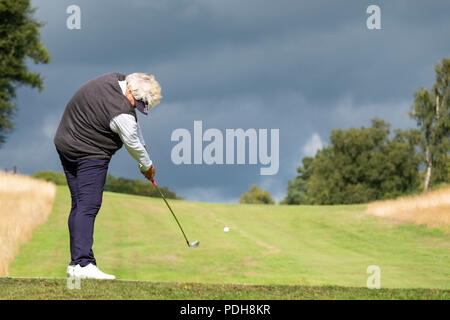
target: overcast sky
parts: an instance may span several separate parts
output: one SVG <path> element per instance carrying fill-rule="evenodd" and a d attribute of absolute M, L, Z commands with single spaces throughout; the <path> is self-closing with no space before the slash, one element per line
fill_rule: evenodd
<path fill-rule="evenodd" d="M 253 182 L 268 190 L 279 201 L 285 196 L 288 179 L 293 179 L 302 157 L 314 154 L 318 148 L 327 145 L 331 129 L 368 126 L 372 117 L 380 117 L 390 122 L 393 128 L 407 128 L 415 125 L 407 116 L 414 91 L 421 86 L 430 88 L 434 81 L 434 65 L 450 54 L 450 1 L 379 0 L 367 1 L 356 0 L 330 1 L 203 0 L 59 1 L 31 1 L 37 7 L 36 18 L 47 22 L 41 33 L 52 60 L 49 64 L 29 67 L 43 74 L 46 89 L 42 92 L 25 88 L 18 89 L 16 127 L 0 151 L 0 166 L 11 169 L 15 164 L 20 172 L 30 174 L 42 170 L 63 171 L 53 144 L 53 137 L 66 104 L 77 89 L 89 79 L 108 72 L 144 72 L 154 74 L 162 87 L 163 101 L 145 117 L 138 117 L 156 167 L 158 181 L 189 200 L 234 202 Z M 204 129 L 217 128 L 225 134 L 225 129 L 254 128 L 279 129 L 280 164 L 277 175 L 260 176 L 260 165 L 174 165 L 171 160 L 171 151 L 176 143 L 171 141 L 171 133 L 178 128 L 187 128 L 192 134 L 194 120 L 202 120 Z M 112 159 L 109 172 L 116 176 L 141 178 L 136 163 L 123 147 Z M 68 30 L 66 8 L 73 3 L 81 8 L 81 30 Z M 374 3 L 381 8 L 381 30 L 368 30 L 366 8 Z"/>

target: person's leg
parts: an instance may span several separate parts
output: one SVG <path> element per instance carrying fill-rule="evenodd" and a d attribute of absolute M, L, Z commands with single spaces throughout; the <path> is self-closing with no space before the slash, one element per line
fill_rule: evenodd
<path fill-rule="evenodd" d="M 57 150 L 64 170 L 70 191 L 71 195 L 71 209 L 68 220 L 69 235 L 70 239 L 70 243 L 71 261 L 69 265 L 75 266 L 76 264 L 74 261 L 74 252 L 73 221 L 77 211 L 78 191 L 77 176 L 78 160 L 69 158 L 65 155 Z"/>
<path fill-rule="evenodd" d="M 93 236 L 95 219 L 101 205 L 103 192 L 109 163 L 109 159 L 85 159 L 79 161 L 77 172 L 77 184 L 78 190 L 77 194 L 78 198 L 77 201 L 76 214 L 73 218 L 72 225 L 74 240 L 74 249 L 75 255 L 73 258 L 75 264 L 79 264 L 83 267 L 91 263 L 96 265 L 96 261 L 92 250 L 93 242 Z"/>

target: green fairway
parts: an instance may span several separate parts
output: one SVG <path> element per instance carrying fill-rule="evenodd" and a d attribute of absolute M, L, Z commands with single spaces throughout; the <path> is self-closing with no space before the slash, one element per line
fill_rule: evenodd
<path fill-rule="evenodd" d="M 368 298 L 378 293 L 365 288 L 368 275 L 366 271 L 368 266 L 376 265 L 381 268 L 381 288 L 411 288 L 450 289 L 450 236 L 439 230 L 429 230 L 423 227 L 409 224 L 397 224 L 380 218 L 364 215 L 365 205 L 339 206 L 277 206 L 216 204 L 169 200 L 190 240 L 200 240 L 200 247 L 193 249 L 188 248 L 173 218 L 161 199 L 110 193 L 106 192 L 101 210 L 96 221 L 94 250 L 99 267 L 106 272 L 114 274 L 121 280 L 149 280 L 159 282 L 177 282 L 202 283 L 193 286 L 209 292 L 205 284 L 295 285 L 300 286 L 335 286 L 360 288 Z M 10 277 L 66 278 L 66 267 L 69 262 L 69 239 L 67 227 L 67 220 L 70 204 L 70 193 L 66 187 L 58 187 L 54 208 L 47 223 L 34 230 L 32 239 L 21 248 L 10 269 Z M 156 286 L 160 292 L 154 296 L 149 292 L 149 298 L 162 298 L 170 285 L 146 283 L 142 288 Z M 121 288 L 126 282 L 101 285 Z M 315 288 L 297 294 L 310 297 Z M 332 287 L 330 293 L 346 289 Z M 222 290 L 217 296 L 224 297 L 229 294 Z M 231 228 L 227 233 L 222 230 L 226 225 Z M 111 292 L 104 294 L 117 295 L 122 294 Z M 249 298 L 260 296 L 249 294 Z M 350 296 L 346 292 L 342 297 Z"/>

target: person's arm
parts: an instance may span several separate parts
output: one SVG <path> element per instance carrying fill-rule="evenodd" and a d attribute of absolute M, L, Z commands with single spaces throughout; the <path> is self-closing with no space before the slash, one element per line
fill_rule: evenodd
<path fill-rule="evenodd" d="M 148 150 L 147 150 L 145 141 L 140 127 L 139 122 L 137 122 L 137 132 L 139 140 L 144 147 L 147 151 L 148 153 Z"/>
<path fill-rule="evenodd" d="M 135 119 L 133 115 L 127 114 L 120 114 L 112 119 L 110 123 L 110 127 L 112 131 L 118 134 L 125 146 L 127 150 L 134 159 L 138 162 L 139 166 L 141 172 L 147 172 L 152 166 L 152 162 L 144 145 L 139 137 L 138 124 Z"/>

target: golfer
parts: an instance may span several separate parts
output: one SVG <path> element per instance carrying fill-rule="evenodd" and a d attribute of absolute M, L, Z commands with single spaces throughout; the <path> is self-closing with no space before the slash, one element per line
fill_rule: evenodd
<path fill-rule="evenodd" d="M 92 247 L 95 218 L 101 206 L 104 187 L 109 163 L 112 155 L 124 145 L 130 154 L 138 163 L 140 172 L 149 180 L 154 179 L 155 169 L 150 158 L 137 120 L 136 108 L 146 116 L 150 109 L 157 105 L 162 97 L 160 85 L 153 76 L 142 73 L 134 73 L 127 76 L 121 73 L 109 73 L 91 80 L 86 83 L 76 92 L 67 105 L 54 138 L 54 142 L 62 164 L 71 194 L 71 209 L 68 220 L 70 239 L 71 262 L 67 268 L 67 273 L 71 276 L 96 279 L 115 279 L 115 276 L 104 273 L 98 268 Z"/>

